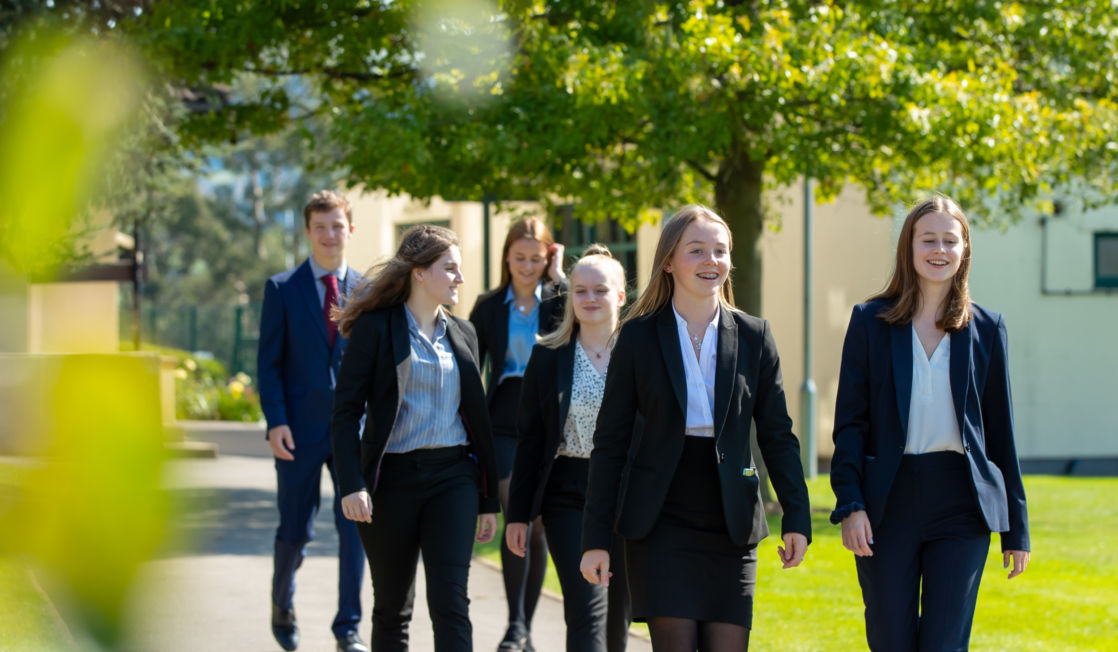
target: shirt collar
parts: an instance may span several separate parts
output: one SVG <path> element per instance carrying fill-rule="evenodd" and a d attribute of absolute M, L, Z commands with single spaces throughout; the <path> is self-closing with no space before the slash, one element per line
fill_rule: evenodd
<path fill-rule="evenodd" d="M 337 269 L 331 270 L 326 269 L 317 263 L 311 255 L 308 259 L 314 277 L 317 281 L 327 274 L 331 274 L 337 277 L 339 281 L 344 281 L 348 268 L 347 263 L 343 260 L 341 264 Z"/>
<path fill-rule="evenodd" d="M 534 294 L 537 304 L 542 303 L 542 283 L 538 283 L 535 287 Z M 511 282 L 510 282 L 507 288 L 504 303 L 512 302 L 515 298 Z"/>
<path fill-rule="evenodd" d="M 436 324 L 433 341 L 437 341 L 445 335 L 447 327 L 447 319 L 445 310 L 440 307 L 439 313 L 439 317 Z M 417 335 L 422 334 L 417 321 L 412 314 L 405 303 L 403 305 L 408 325 L 409 331 Z"/>

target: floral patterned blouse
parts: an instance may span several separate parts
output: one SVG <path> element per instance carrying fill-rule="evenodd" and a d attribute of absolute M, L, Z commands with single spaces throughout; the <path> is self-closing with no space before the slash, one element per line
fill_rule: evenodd
<path fill-rule="evenodd" d="M 570 403 L 566 422 L 563 431 L 563 437 L 558 448 L 558 455 L 580 458 L 589 458 L 593 447 L 593 437 L 605 387 L 605 373 L 599 373 L 580 343 L 576 341 L 576 345 Z"/>

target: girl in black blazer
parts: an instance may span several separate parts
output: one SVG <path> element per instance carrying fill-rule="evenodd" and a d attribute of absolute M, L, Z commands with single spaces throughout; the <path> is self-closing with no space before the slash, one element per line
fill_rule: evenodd
<path fill-rule="evenodd" d="M 395 257 L 369 273 L 369 279 L 337 316 L 340 331 L 350 339 L 338 373 L 332 424 L 333 450 L 344 516 L 355 521 L 370 565 L 374 594 L 371 641 L 373 650 L 406 650 L 417 559 L 422 552 L 436 650 L 472 650 L 472 632 L 468 611 L 467 582 L 473 543 L 491 540 L 496 531 L 496 469 L 489 423 L 477 361 L 476 338 L 471 325 L 447 312 L 443 306 L 456 304 L 461 281 L 459 244 L 452 230 L 422 224 L 405 231 Z"/>
<path fill-rule="evenodd" d="M 563 246 L 555 243 L 546 225 L 540 219 L 528 218 L 512 224 L 506 236 L 502 251 L 501 283 L 497 288 L 479 298 L 469 317 L 478 332 L 480 362 L 488 361 L 487 402 L 493 429 L 501 505 L 507 512 L 510 477 L 516 448 L 516 417 L 522 379 L 537 336 L 551 332 L 561 316 L 562 303 L 556 298 L 565 279 L 562 269 Z M 503 652 L 514 652 L 531 649 L 530 626 L 545 574 L 547 552 L 542 525 L 536 524 L 526 557 L 513 556 L 505 544 L 501 546 L 502 569 L 508 604 L 508 629 L 498 648 Z M 544 282 L 545 273 L 549 273 L 553 282 Z"/>
<path fill-rule="evenodd" d="M 970 302 L 967 286 L 971 249 L 968 221 L 954 200 L 938 195 L 916 206 L 908 215 L 899 234 L 894 274 L 886 290 L 854 309 L 844 343 L 836 404 L 831 482 L 838 502 L 830 521 L 842 524 L 843 545 L 854 553 L 864 602 L 867 639 L 871 650 L 967 650 L 982 569 L 988 553 L 990 531 L 1000 532 L 1005 566 L 1012 564 L 1010 579 L 1024 571 L 1029 561 L 1029 538 L 1025 495 L 1014 442 L 1005 327 L 1002 316 Z"/>
<path fill-rule="evenodd" d="M 708 208 L 692 205 L 682 209 L 662 227 L 650 283 L 623 323 L 613 353 L 594 440 L 583 532 L 582 573 L 590 583 L 610 582 L 610 539 L 613 528 L 624 538 L 633 618 L 647 621 L 657 651 L 744 650 L 749 645 L 758 542 L 768 534 L 750 438 L 750 422 L 756 423 L 758 442 L 783 510 L 781 559 L 785 568 L 800 565 L 810 539 L 809 502 L 797 443 L 786 408 L 778 356 L 767 322 L 734 309 L 729 275 L 731 236 L 725 222 Z M 644 419 L 638 435 L 633 433 L 634 419 Z"/>
<path fill-rule="evenodd" d="M 525 555 L 530 522 L 541 516 L 546 529 L 547 541 L 563 590 L 568 652 L 622 652 L 626 647 L 629 623 L 627 586 L 622 583 L 608 588 L 585 583 L 580 573 L 582 518 L 594 431 L 621 306 L 625 303 L 625 275 L 622 266 L 603 245 L 591 245 L 570 271 L 570 286 L 562 320 L 556 331 L 542 338 L 533 352 L 525 374 L 518 419 L 518 439 L 506 521 L 506 541 L 513 554 Z"/>

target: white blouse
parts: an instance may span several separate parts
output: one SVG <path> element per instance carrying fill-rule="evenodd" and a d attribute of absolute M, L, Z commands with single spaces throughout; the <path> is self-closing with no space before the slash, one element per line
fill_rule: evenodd
<path fill-rule="evenodd" d="M 714 437 L 713 429 L 714 425 L 713 412 L 718 330 L 717 325 L 720 314 L 720 307 L 716 311 L 712 320 L 706 327 L 697 359 L 688 331 L 686 321 L 676 310 L 673 302 L 672 307 L 676 320 L 686 379 L 687 398 L 685 424 L 685 434 L 695 436 Z"/>
<path fill-rule="evenodd" d="M 558 448 L 557 455 L 579 458 L 589 458 L 593 447 L 593 437 L 605 387 L 605 373 L 600 373 L 594 366 L 580 343 L 576 339 L 571 395 L 567 418 L 563 430 L 563 435 Z"/>
<path fill-rule="evenodd" d="M 917 454 L 944 451 L 964 452 L 953 400 L 950 378 L 950 334 L 944 335 L 929 359 L 913 325 L 912 330 L 912 344 L 913 367 L 910 404 L 905 454 Z"/>

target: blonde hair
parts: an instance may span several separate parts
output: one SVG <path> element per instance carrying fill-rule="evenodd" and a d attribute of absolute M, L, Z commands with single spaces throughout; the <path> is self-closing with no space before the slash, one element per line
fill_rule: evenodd
<path fill-rule="evenodd" d="M 336 321 L 343 337 L 349 336 L 353 323 L 360 314 L 403 304 L 411 293 L 411 271 L 417 268 L 427 268 L 438 261 L 450 248 L 459 244 L 456 234 L 449 229 L 432 225 L 422 224 L 409 228 L 403 235 L 394 257 L 375 266 L 366 273 L 367 280 L 354 290 L 353 295 L 344 307 L 334 307 L 330 317 Z"/>
<path fill-rule="evenodd" d="M 595 243 L 588 246 L 583 255 L 572 267 L 569 273 L 571 279 L 580 266 L 593 267 L 603 270 L 616 284 L 616 289 L 620 292 L 625 291 L 626 279 L 624 268 L 618 260 L 612 257 L 611 253 L 605 245 Z M 539 338 L 539 343 L 549 348 L 555 349 L 569 342 L 574 334 L 576 321 L 573 306 L 573 293 L 569 291 L 566 295 L 563 316 L 557 328 L 550 333 Z"/>
<path fill-rule="evenodd" d="M 680 242 L 687 227 L 699 220 L 706 220 L 722 226 L 726 231 L 728 247 L 732 250 L 732 234 L 726 222 L 719 215 L 709 208 L 696 204 L 690 204 L 677 211 L 663 226 L 654 256 L 651 276 L 647 287 L 625 317 L 624 322 L 646 315 L 654 313 L 670 302 L 674 291 L 674 280 L 671 274 L 665 271 Z M 721 306 L 731 310 L 737 310 L 734 303 L 731 277 L 729 273 L 722 285 L 718 299 Z"/>
<path fill-rule="evenodd" d="M 945 213 L 960 223 L 964 248 L 959 267 L 952 279 L 951 286 L 945 299 L 943 315 L 936 321 L 936 326 L 948 332 L 955 332 L 965 327 L 970 320 L 968 278 L 971 256 L 971 240 L 968 220 L 956 202 L 946 195 L 938 194 L 917 204 L 908 214 L 902 226 L 898 240 L 895 265 L 892 276 L 884 290 L 869 298 L 893 301 L 893 306 L 878 316 L 891 325 L 909 324 L 920 304 L 920 287 L 914 265 L 913 241 L 916 223 L 924 216 L 933 213 Z"/>
<path fill-rule="evenodd" d="M 555 242 L 551 232 L 543 221 L 537 218 L 529 217 L 518 221 L 511 225 L 506 235 L 501 254 L 501 275 L 499 289 L 507 289 L 511 281 L 511 275 L 508 260 L 509 251 L 514 243 L 521 239 L 536 240 L 545 246 L 547 263 L 541 276 L 546 274 L 552 262 L 553 254 L 550 249 Z"/>

